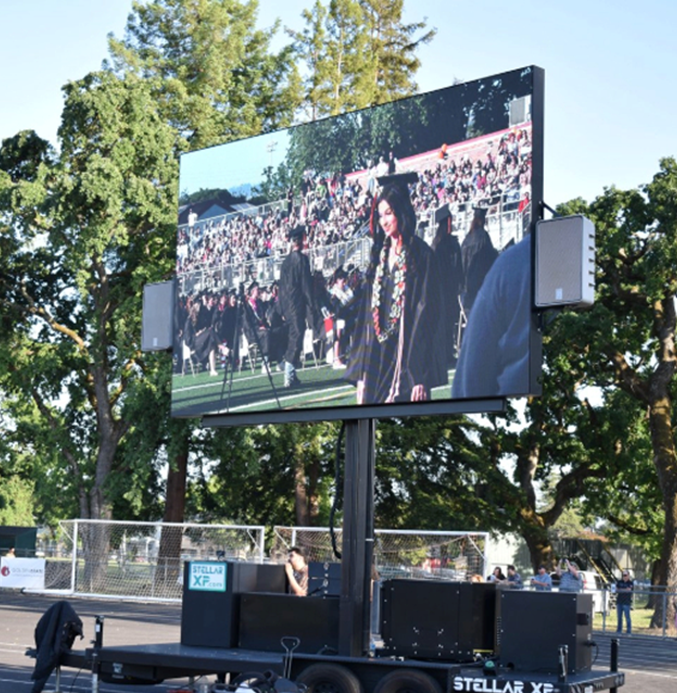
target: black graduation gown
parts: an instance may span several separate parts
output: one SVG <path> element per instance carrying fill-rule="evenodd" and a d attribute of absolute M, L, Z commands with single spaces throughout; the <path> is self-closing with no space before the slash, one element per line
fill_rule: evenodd
<path fill-rule="evenodd" d="M 469 313 L 486 275 L 498 256 L 498 252 L 493 246 L 489 235 L 484 228 L 477 228 L 469 233 L 464 239 L 461 248 L 465 288 L 463 298 L 464 309 Z"/>
<path fill-rule="evenodd" d="M 455 356 L 455 347 L 457 332 L 457 326 L 460 314 L 459 298 L 463 285 L 463 273 L 461 247 L 455 235 L 445 234 L 434 249 L 438 262 L 445 305 L 444 321 L 445 325 L 445 338 L 447 349 L 447 355 L 450 362 Z"/>
<path fill-rule="evenodd" d="M 445 313 L 437 261 L 431 248 L 421 239 L 414 236 L 411 240 L 405 284 L 405 300 L 403 320 L 399 323 L 404 332 L 401 371 L 396 402 L 410 401 L 413 387 L 420 384 L 425 387 L 429 396 L 431 388 L 448 383 L 444 322 L 440 317 Z M 360 380 L 365 380 L 365 404 L 384 403 L 392 387 L 398 351 L 399 329 L 394 331 L 386 341 L 381 344 L 376 338 L 371 307 L 372 293 L 372 281 L 365 283 L 355 328 L 353 347 L 345 376 L 347 380 L 355 384 Z M 384 294 L 392 285 L 392 281 L 384 280 Z M 382 307 L 389 313 L 390 301 L 385 301 L 387 305 Z"/>
<path fill-rule="evenodd" d="M 313 304 L 312 287 L 312 280 L 309 259 L 300 250 L 293 250 L 284 260 L 280 269 L 279 292 L 279 302 L 282 315 L 288 328 L 288 342 L 284 358 L 288 363 L 296 364 L 303 345 L 303 340 L 307 310 L 312 308 Z"/>
<path fill-rule="evenodd" d="M 235 329 L 236 309 L 228 305 L 222 309 L 217 307 L 213 317 L 212 328 L 214 335 L 218 342 L 227 344 L 230 348 L 234 348 L 235 342 L 234 333 Z"/>
<path fill-rule="evenodd" d="M 193 324 L 192 319 L 188 316 L 184 328 L 184 340 L 187 346 L 195 353 L 197 358 L 200 363 L 207 362 L 210 352 L 217 348 L 216 340 L 211 325 L 199 334 L 197 334 L 198 330 L 199 320 L 197 325 Z"/>

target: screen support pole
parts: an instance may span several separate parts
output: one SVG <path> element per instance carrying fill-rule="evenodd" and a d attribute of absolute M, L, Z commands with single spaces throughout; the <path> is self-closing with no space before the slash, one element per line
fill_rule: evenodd
<path fill-rule="evenodd" d="M 363 419 L 355 421 L 346 421 L 344 492 L 344 507 L 340 606 L 339 617 L 339 654 L 346 656 L 359 656 L 368 652 L 371 627 L 371 576 L 374 536 L 374 509 L 375 419 Z"/>

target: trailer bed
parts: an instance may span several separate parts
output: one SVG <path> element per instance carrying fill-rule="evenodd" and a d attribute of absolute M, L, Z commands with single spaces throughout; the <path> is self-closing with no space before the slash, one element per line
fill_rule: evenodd
<path fill-rule="evenodd" d="M 281 676 L 285 671 L 286 655 L 284 651 L 277 652 L 188 646 L 177 643 L 158 644 L 102 647 L 71 652 L 62 659 L 62 666 L 92 670 L 96 666 L 100 680 L 119 684 L 160 683 L 164 680 L 216 675 L 273 672 Z M 300 654 L 293 656 L 290 666 L 290 674 L 293 679 L 311 664 L 332 664 L 348 668 L 366 683 L 365 692 L 370 690 L 369 681 L 376 682 L 391 671 L 415 670 L 425 672 L 439 681 L 445 693 L 459 692 L 470 693 L 590 693 L 594 691 L 615 690 L 625 684 L 623 672 L 597 669 L 562 677 L 551 673 L 515 672 L 499 667 L 492 673 L 485 673 L 481 666 L 395 657 L 351 657 L 323 654 Z"/>

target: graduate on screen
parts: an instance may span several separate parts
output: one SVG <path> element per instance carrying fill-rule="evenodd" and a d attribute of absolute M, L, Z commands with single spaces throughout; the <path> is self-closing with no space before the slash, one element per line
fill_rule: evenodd
<path fill-rule="evenodd" d="M 373 245 L 354 336 L 354 346 L 345 378 L 357 386 L 357 404 L 427 401 L 431 398 L 431 388 L 447 383 L 446 354 L 443 299 L 437 261 L 431 248 L 416 235 L 416 219 L 407 184 L 417 182 L 416 172 L 379 177 L 378 182 L 382 187 L 373 204 L 370 225 Z"/>

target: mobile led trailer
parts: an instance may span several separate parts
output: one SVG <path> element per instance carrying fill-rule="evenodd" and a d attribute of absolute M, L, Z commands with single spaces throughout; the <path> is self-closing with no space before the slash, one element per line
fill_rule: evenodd
<path fill-rule="evenodd" d="M 541 346 L 533 306 L 533 253 L 530 233 L 541 212 L 543 182 L 543 70 L 528 67 L 367 109 L 182 155 L 181 159 L 172 394 L 173 416 L 202 416 L 207 424 L 223 425 L 357 419 L 498 410 L 506 398 L 540 394 Z"/>

